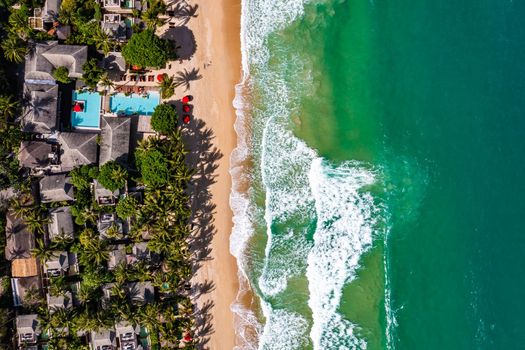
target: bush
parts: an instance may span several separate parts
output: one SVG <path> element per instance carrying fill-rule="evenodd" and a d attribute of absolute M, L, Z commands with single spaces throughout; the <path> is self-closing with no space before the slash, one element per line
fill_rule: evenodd
<path fill-rule="evenodd" d="M 170 57 L 171 47 L 169 42 L 156 36 L 153 30 L 145 30 L 141 32 L 134 33 L 128 43 L 123 47 L 122 54 L 127 63 L 141 67 L 152 67 L 157 68 L 164 67 Z"/>
<path fill-rule="evenodd" d="M 161 104 L 156 107 L 152 115 L 151 120 L 151 125 L 154 130 L 161 133 L 166 134 L 173 130 L 176 126 L 177 122 L 177 116 L 176 111 L 172 105 L 166 104 Z"/>
<path fill-rule="evenodd" d="M 124 168 L 114 161 L 110 161 L 101 166 L 97 178 L 98 182 L 105 188 L 111 191 L 115 191 L 121 188 L 123 188 L 127 180 L 127 172 Z"/>
<path fill-rule="evenodd" d="M 138 205 L 138 201 L 133 197 L 132 196 L 128 196 L 123 199 L 119 201 L 116 207 L 116 212 L 119 217 L 123 219 L 126 219 L 130 217 L 134 214 L 137 209 Z"/>
<path fill-rule="evenodd" d="M 69 72 L 68 68 L 62 66 L 53 70 L 53 76 L 57 81 L 62 83 L 67 84 L 71 82 L 71 80 L 69 77 Z"/>
<path fill-rule="evenodd" d="M 92 167 L 87 165 L 82 165 L 82 166 L 74 169 L 70 172 L 71 182 L 77 190 L 82 190 L 89 189 L 92 180 L 97 177 L 98 171 L 96 167 Z"/>
<path fill-rule="evenodd" d="M 164 154 L 157 150 L 152 150 L 137 157 L 137 165 L 142 175 L 142 181 L 147 185 L 154 187 L 165 185 L 169 179 L 169 169 L 168 162 Z"/>
<path fill-rule="evenodd" d="M 84 73 L 82 79 L 89 88 L 95 89 L 102 76 L 104 72 L 103 68 L 98 67 L 96 59 L 92 58 L 85 63 L 82 67 Z"/>

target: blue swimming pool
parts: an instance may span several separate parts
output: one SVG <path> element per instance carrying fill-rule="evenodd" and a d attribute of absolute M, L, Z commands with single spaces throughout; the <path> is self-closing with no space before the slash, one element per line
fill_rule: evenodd
<path fill-rule="evenodd" d="M 73 91 L 73 101 L 74 105 L 77 102 L 83 103 L 83 112 L 78 112 L 72 111 L 71 119 L 72 127 L 75 128 L 87 128 L 96 129 L 100 128 L 100 119 L 101 101 L 101 97 L 99 93 L 95 92 L 81 92 Z"/>
<path fill-rule="evenodd" d="M 159 93 L 155 92 L 149 92 L 147 96 L 143 96 L 136 94 L 132 94 L 128 96 L 122 93 L 111 96 L 110 103 L 110 108 L 111 112 L 116 113 L 122 113 L 128 115 L 136 114 L 143 115 L 151 115 L 156 107 L 160 102 L 160 97 Z"/>

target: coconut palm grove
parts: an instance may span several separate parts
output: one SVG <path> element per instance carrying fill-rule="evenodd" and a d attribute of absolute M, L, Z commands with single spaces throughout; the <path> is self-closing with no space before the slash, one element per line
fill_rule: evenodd
<path fill-rule="evenodd" d="M 186 143 L 189 124 L 193 120 L 190 103 L 193 97 L 184 96 L 184 102 L 172 98 L 176 87 L 192 81 L 172 73 L 177 64 L 176 41 L 161 37 L 174 13 L 163 0 L 133 1 L 85 0 L 0 0 L 0 205 L 0 225 L 5 234 L 0 234 L 0 349 L 148 349 L 195 348 L 201 340 L 195 331 L 196 315 L 192 293 L 196 290 L 191 281 L 196 260 L 192 244 L 191 184 L 194 174 Z M 177 9 L 192 16 L 195 10 L 179 4 Z"/>

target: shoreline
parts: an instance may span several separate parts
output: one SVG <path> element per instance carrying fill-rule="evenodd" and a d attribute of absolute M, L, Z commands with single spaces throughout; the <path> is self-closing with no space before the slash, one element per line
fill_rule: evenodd
<path fill-rule="evenodd" d="M 208 184 L 201 189 L 206 192 L 205 204 L 208 208 L 206 227 L 199 226 L 197 222 L 198 231 L 208 231 L 207 256 L 198 261 L 199 266 L 192 280 L 193 292 L 198 310 L 202 312 L 201 318 L 202 324 L 196 326 L 201 333 L 204 348 L 215 349 L 233 349 L 237 344 L 235 317 L 230 306 L 235 303 L 239 289 L 238 269 L 235 257 L 230 254 L 230 236 L 233 225 L 233 213 L 230 207 L 230 196 L 232 185 L 230 173 L 230 157 L 237 144 L 237 135 L 234 129 L 236 114 L 233 104 L 236 93 L 235 88 L 242 78 L 240 31 L 241 19 L 241 0 L 200 0 L 198 6 L 197 17 L 192 18 L 186 25 L 193 33 L 196 44 L 196 52 L 190 59 L 176 65 L 177 72 L 184 69 L 198 69 L 203 78 L 191 82 L 190 87 L 187 91 L 182 87 L 176 88 L 174 99 L 178 99 L 187 94 L 194 96 L 194 107 L 193 114 L 198 125 L 200 119 L 204 124 L 193 127 L 201 133 L 213 132 L 203 143 L 208 143 L 208 153 L 212 153 L 216 156 L 196 170 L 205 172 L 204 167 L 217 167 L 211 171 L 207 170 Z M 204 196 L 199 191 L 198 184 L 196 196 Z M 200 206 L 204 203 L 196 203 Z"/>

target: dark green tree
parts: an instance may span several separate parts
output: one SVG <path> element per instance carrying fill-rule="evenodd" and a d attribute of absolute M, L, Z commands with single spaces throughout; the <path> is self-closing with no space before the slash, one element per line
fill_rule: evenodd
<path fill-rule="evenodd" d="M 153 30 L 148 29 L 138 33 L 134 33 L 128 43 L 122 48 L 122 54 L 127 63 L 141 67 L 148 67 L 159 68 L 164 67 L 166 63 L 173 55 L 174 51 L 168 41 L 160 38 L 155 34 Z"/>
<path fill-rule="evenodd" d="M 127 171 L 120 165 L 114 161 L 111 161 L 106 163 L 100 167 L 99 172 L 97 179 L 102 186 L 111 191 L 115 191 L 121 188 L 123 188 L 127 180 Z"/>
<path fill-rule="evenodd" d="M 130 217 L 137 211 L 138 207 L 138 202 L 135 198 L 131 196 L 128 196 L 123 199 L 119 201 L 116 207 L 116 212 L 119 217 L 123 219 L 126 219 Z"/>
<path fill-rule="evenodd" d="M 159 187 L 168 183 L 170 170 L 168 161 L 163 153 L 156 149 L 145 153 L 136 153 L 136 161 L 142 176 L 142 181 L 147 185 L 153 187 Z"/>
<path fill-rule="evenodd" d="M 166 104 L 159 104 L 155 109 L 152 115 L 151 120 L 151 125 L 153 129 L 162 134 L 166 134 L 172 131 L 176 127 L 177 121 L 177 114 L 175 109 L 172 105 Z"/>
<path fill-rule="evenodd" d="M 98 67 L 96 59 L 92 58 L 85 63 L 82 67 L 84 73 L 82 79 L 89 88 L 95 89 L 102 76 L 104 72 L 103 68 Z"/>
<path fill-rule="evenodd" d="M 71 82 L 71 80 L 69 77 L 69 71 L 67 67 L 62 66 L 53 70 L 53 76 L 57 81 L 62 83 L 67 84 Z"/>

